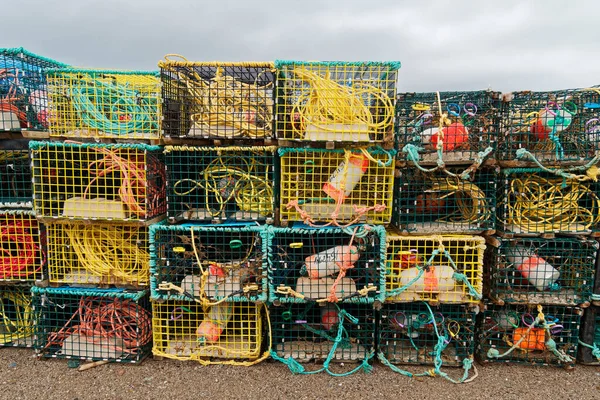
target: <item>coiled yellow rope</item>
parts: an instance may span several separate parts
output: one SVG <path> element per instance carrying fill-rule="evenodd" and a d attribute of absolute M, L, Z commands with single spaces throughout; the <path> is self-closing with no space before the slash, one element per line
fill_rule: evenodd
<path fill-rule="evenodd" d="M 433 179 L 430 188 L 425 192 L 445 193 L 438 198 L 439 200 L 453 197 L 458 210 L 438 220 L 441 222 L 447 222 L 477 224 L 486 220 L 489 216 L 489 209 L 485 194 L 479 187 L 474 184 L 461 181 L 453 181 L 449 179 Z"/>
<path fill-rule="evenodd" d="M 0 343 L 4 344 L 12 342 L 16 340 L 32 336 L 34 328 L 34 321 L 31 297 L 21 291 L 13 290 L 0 292 L 0 329 L 3 333 L 0 333 Z M 11 305 L 8 303 L 12 303 L 14 313 L 12 318 L 8 315 L 7 308 Z"/>

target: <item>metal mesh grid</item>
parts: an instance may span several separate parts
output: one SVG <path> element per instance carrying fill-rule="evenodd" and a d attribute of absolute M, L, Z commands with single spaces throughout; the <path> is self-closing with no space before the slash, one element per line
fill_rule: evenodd
<path fill-rule="evenodd" d="M 590 301 L 596 274 L 596 258 L 599 247 L 597 241 L 571 238 L 556 238 L 552 240 L 533 238 L 505 239 L 497 238 L 499 246 L 489 246 L 486 255 L 486 264 L 489 276 L 488 289 L 489 295 L 495 299 L 511 303 L 579 305 Z"/>
<path fill-rule="evenodd" d="M 38 223 L 34 215 L 31 211 L 18 210 L 0 210 L 0 281 L 32 281 L 41 280 L 43 276 L 42 268 L 43 262 L 42 245 Z"/>
<path fill-rule="evenodd" d="M 584 315 L 582 321 L 578 351 L 578 362 L 585 364 L 589 364 L 600 365 L 600 354 L 598 349 L 600 348 L 600 308 L 596 306 L 592 306 L 585 309 Z"/>
<path fill-rule="evenodd" d="M 46 225 L 48 272 L 50 283 L 66 284 L 73 286 L 110 286 L 143 287 L 149 285 L 149 267 L 148 228 L 135 226 L 118 226 L 110 224 L 86 224 L 78 223 L 59 222 Z"/>
<path fill-rule="evenodd" d="M 36 323 L 35 315 L 33 311 L 32 298 L 29 287 L 16 287 L 0 286 L 0 346 L 25 347 L 32 347 L 33 343 L 34 327 Z"/>
<path fill-rule="evenodd" d="M 543 306 L 542 311 L 545 318 L 545 322 L 539 320 L 538 305 L 512 305 L 500 306 L 488 304 L 484 312 L 480 314 L 477 348 L 476 352 L 481 362 L 499 362 L 523 364 L 573 366 L 577 350 L 581 315 L 583 310 L 575 307 L 553 306 Z"/>
<path fill-rule="evenodd" d="M 148 292 L 130 292 L 119 290 L 56 288 L 32 288 L 34 311 L 40 322 L 36 325 L 35 348 L 37 353 L 46 358 L 63 358 L 89 360 L 106 360 L 127 363 L 139 363 L 150 353 L 152 345 L 152 319 Z"/>
<path fill-rule="evenodd" d="M 91 137 L 98 138 L 155 139 L 160 138 L 161 104 L 161 85 L 157 72 L 74 69 L 50 69 L 47 74 L 50 104 L 50 136 L 57 136 L 83 138 Z"/>
<path fill-rule="evenodd" d="M 283 228 L 269 228 L 269 293 L 271 301 L 299 303 L 314 302 L 372 303 L 375 299 L 383 301 L 383 265 L 385 254 L 385 232 L 383 228 L 364 225 L 359 225 L 348 229 L 330 228 L 313 229 L 305 227 Z"/>
<path fill-rule="evenodd" d="M 493 157 L 499 130 L 501 109 L 500 92 L 487 91 L 455 92 L 439 92 L 439 106 L 437 93 L 398 93 L 396 108 L 396 144 L 402 158 L 425 164 L 436 164 L 441 155 L 445 163 L 467 163 L 477 161 L 479 152 L 485 152 Z M 440 115 L 440 110 L 446 117 L 443 123 L 442 152 L 438 152 L 437 147 L 439 139 Z"/>
<path fill-rule="evenodd" d="M 265 227 L 257 226 L 232 226 L 226 227 L 183 225 L 174 226 L 164 225 L 155 225 L 150 228 L 150 243 L 151 261 L 150 268 L 152 297 L 160 299 L 195 300 L 206 305 L 225 299 L 232 301 L 263 301 L 267 300 L 266 283 L 266 269 L 262 264 L 266 261 L 267 243 Z"/>
<path fill-rule="evenodd" d="M 395 89 L 400 62 L 322 62 L 276 61 L 276 66 L 278 70 L 276 118 L 276 132 L 279 139 L 306 141 L 382 142 L 392 140 L 394 120 Z"/>
<path fill-rule="evenodd" d="M 403 169 L 395 187 L 393 214 L 393 220 L 397 226 L 411 233 L 427 234 L 477 233 L 495 229 L 496 185 L 498 174 L 494 168 L 483 167 L 465 176 L 463 167 L 447 167 L 445 171 L 424 172 L 416 168 L 409 168 Z M 455 176 L 450 176 L 447 172 L 451 173 Z"/>
<path fill-rule="evenodd" d="M 264 306 L 248 303 L 224 303 L 203 309 L 201 305 L 192 302 L 180 301 L 168 301 L 164 302 L 153 302 L 152 306 L 153 314 L 153 336 L 154 340 L 153 355 L 180 360 L 193 360 L 205 364 L 222 363 L 226 360 L 231 360 L 230 364 L 242 363 L 249 361 L 256 360 L 260 357 L 264 334 L 263 321 L 265 310 Z"/>
<path fill-rule="evenodd" d="M 464 358 L 472 358 L 474 353 L 475 325 L 476 313 L 463 305 L 443 305 L 430 309 L 424 303 L 408 303 L 404 304 L 385 304 L 381 310 L 378 333 L 378 352 L 384 355 L 387 360 L 394 364 L 409 364 L 434 365 L 434 360 L 437 355 L 438 341 L 438 335 L 444 338 L 444 347 L 439 356 L 444 366 L 463 366 Z"/>
<path fill-rule="evenodd" d="M 275 358 L 285 362 L 295 361 L 304 363 L 312 361 L 323 362 L 329 358 L 333 362 L 368 362 L 372 357 L 375 346 L 375 340 L 374 336 L 376 321 L 375 312 L 370 305 L 332 305 L 320 306 L 314 303 L 308 304 L 290 304 L 271 308 L 271 315 L 273 346 L 272 350 Z"/>
<path fill-rule="evenodd" d="M 47 106 L 48 100 L 45 73 L 46 68 L 60 67 L 65 65 L 56 61 L 30 53 L 22 48 L 2 48 L 0 52 L 0 131 L 18 131 L 22 129 L 35 130 L 48 130 L 48 113 Z"/>
<path fill-rule="evenodd" d="M 273 91 L 276 77 L 273 64 L 266 62 L 248 62 L 232 63 L 210 62 L 194 62 L 174 60 L 165 57 L 159 64 L 163 86 L 164 116 L 163 126 L 166 137 L 185 138 L 264 139 L 273 137 Z"/>
<path fill-rule="evenodd" d="M 567 233 L 584 234 L 596 229 L 600 220 L 600 199 L 598 195 L 598 184 L 593 182 L 588 178 L 579 179 L 563 178 L 536 168 L 513 168 L 502 170 L 501 176 L 499 180 L 497 201 L 498 209 L 498 230 L 505 233 L 520 234 Z"/>
<path fill-rule="evenodd" d="M 386 297 L 388 301 L 405 302 L 424 301 L 434 303 L 477 303 L 482 299 L 483 281 L 483 263 L 485 247 L 485 239 L 477 236 L 402 236 L 390 229 L 387 235 Z"/>
<path fill-rule="evenodd" d="M 0 207 L 13 208 L 32 207 L 32 185 L 29 152 L 27 148 L 27 143 L 16 143 L 16 149 L 9 149 L 0 141 Z"/>
<path fill-rule="evenodd" d="M 531 161 L 535 159 L 545 165 L 565 162 L 590 161 L 600 149 L 600 89 L 596 87 L 587 89 L 574 89 L 546 92 L 537 92 L 525 91 L 511 93 L 510 101 L 506 103 L 498 151 L 498 159 L 508 161 L 514 160 Z"/>
<path fill-rule="evenodd" d="M 164 152 L 167 169 L 168 205 L 168 216 L 170 221 L 193 220 L 233 220 L 242 221 L 253 220 L 264 221 L 273 217 L 274 197 L 274 182 L 276 165 L 275 154 L 275 147 L 218 147 L 166 146 Z"/>
<path fill-rule="evenodd" d="M 331 224 L 364 222 L 374 224 L 386 224 L 390 222 L 392 211 L 393 183 L 394 171 L 393 152 L 386 152 L 380 149 L 342 150 L 308 149 L 296 148 L 280 148 L 279 153 L 281 157 L 280 216 L 282 222 L 291 221 L 304 221 L 305 223 L 326 222 Z"/>
<path fill-rule="evenodd" d="M 166 176 L 162 154 L 159 147 L 136 144 L 116 144 L 112 145 L 60 143 L 56 142 L 30 142 L 33 181 L 34 207 L 38 216 L 58 218 L 128 221 L 146 221 L 166 213 Z"/>

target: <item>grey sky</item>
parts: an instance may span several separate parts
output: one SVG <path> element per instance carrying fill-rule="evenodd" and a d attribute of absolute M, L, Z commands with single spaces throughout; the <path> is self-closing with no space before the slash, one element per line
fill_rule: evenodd
<path fill-rule="evenodd" d="M 401 0 L 273 1 L 237 0 L 124 0 L 19 0 L 11 1 L 3 0 L 0 47 L 24 47 L 31 51 L 74 65 L 89 67 L 128 69 L 156 69 L 158 61 L 167 53 L 179 53 L 191 60 L 272 60 L 277 59 L 318 60 L 398 60 L 402 62 L 398 85 L 400 91 L 469 90 L 491 87 L 496 90 L 547 90 L 600 84 L 600 1 L 554 0 L 525 1 Z"/>

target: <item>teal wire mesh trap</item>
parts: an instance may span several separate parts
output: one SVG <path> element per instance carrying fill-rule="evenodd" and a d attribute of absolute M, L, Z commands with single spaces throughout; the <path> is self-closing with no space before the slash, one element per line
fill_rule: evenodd
<path fill-rule="evenodd" d="M 577 360 L 579 363 L 591 365 L 600 365 L 600 308 L 597 306 L 591 306 L 585 310 L 582 320 L 579 345 L 578 350 L 578 356 Z"/>

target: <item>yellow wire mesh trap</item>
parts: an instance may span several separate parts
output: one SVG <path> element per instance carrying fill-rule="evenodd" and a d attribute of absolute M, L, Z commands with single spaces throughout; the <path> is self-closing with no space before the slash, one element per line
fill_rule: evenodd
<path fill-rule="evenodd" d="M 177 301 L 154 301 L 152 305 L 153 315 L 153 336 L 154 340 L 153 355 L 185 361 L 193 360 L 205 365 L 214 364 L 250 365 L 260 360 L 264 334 L 263 321 L 265 314 L 265 306 L 251 303 L 228 302 L 205 308 L 195 302 Z"/>
<path fill-rule="evenodd" d="M 387 242 L 386 293 L 387 301 L 398 302 L 404 302 L 425 301 L 431 303 L 451 304 L 456 303 L 477 303 L 482 299 L 483 281 L 483 263 L 485 247 L 485 239 L 477 236 L 402 236 L 393 230 L 389 230 L 386 238 Z"/>
<path fill-rule="evenodd" d="M 34 281 L 42 279 L 42 245 L 38 223 L 33 212 L 24 210 L 0 210 L 0 281 Z"/>
<path fill-rule="evenodd" d="M 93 144 L 46 142 L 31 142 L 29 144 L 31 152 L 34 201 L 34 208 L 38 217 L 49 218 L 86 219 L 144 222 L 160 216 L 166 212 L 166 192 L 165 188 L 166 176 L 161 147 L 138 144 Z"/>
<path fill-rule="evenodd" d="M 33 347 L 34 324 L 36 323 L 32 302 L 32 297 L 29 287 L 0 287 L 0 346 L 27 347 Z"/>
<path fill-rule="evenodd" d="M 149 285 L 149 271 L 148 228 L 128 225 L 122 226 L 110 224 L 89 224 L 65 222 L 46 224 L 48 271 L 50 284 L 68 284 L 72 286 L 108 286 L 143 287 Z"/>
<path fill-rule="evenodd" d="M 48 71 L 47 78 L 48 82 L 50 115 L 49 119 L 51 136 L 75 137 L 77 138 L 98 137 L 129 139 L 157 139 L 161 136 L 160 123 L 162 115 L 161 108 L 161 85 L 157 72 L 89 70 L 85 69 L 53 69 Z"/>
<path fill-rule="evenodd" d="M 399 62 L 303 62 L 278 60 L 275 65 L 278 70 L 276 118 L 276 132 L 279 139 L 306 141 L 382 142 L 393 140 L 395 92 Z"/>
<path fill-rule="evenodd" d="M 358 222 L 374 224 L 387 224 L 391 221 L 393 182 L 394 172 L 393 151 L 387 152 L 381 149 L 335 150 L 288 148 L 279 148 L 281 159 L 280 216 L 282 222 L 293 221 L 302 221 L 308 225 L 318 222 L 326 222 L 330 225 L 351 224 Z"/>

